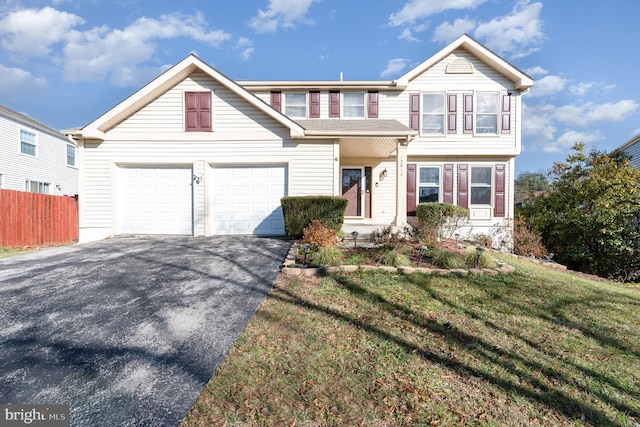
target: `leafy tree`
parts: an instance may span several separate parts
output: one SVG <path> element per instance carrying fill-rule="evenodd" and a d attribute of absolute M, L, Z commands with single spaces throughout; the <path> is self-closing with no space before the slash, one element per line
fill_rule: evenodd
<path fill-rule="evenodd" d="M 571 268 L 605 277 L 623 281 L 636 280 L 640 277 L 640 170 L 629 165 L 629 158 L 621 154 L 608 154 L 595 150 L 586 155 L 584 143 L 576 143 L 564 163 L 556 162 L 550 174 L 550 191 L 527 200 L 523 205 L 522 213 L 530 227 L 541 235 L 546 248 L 555 254 L 555 259 Z"/>
<path fill-rule="evenodd" d="M 524 172 L 519 174 L 515 180 L 515 188 L 517 192 L 527 193 L 525 194 L 533 193 L 539 191 L 546 191 L 551 187 L 547 179 L 547 178 L 543 172 Z"/>

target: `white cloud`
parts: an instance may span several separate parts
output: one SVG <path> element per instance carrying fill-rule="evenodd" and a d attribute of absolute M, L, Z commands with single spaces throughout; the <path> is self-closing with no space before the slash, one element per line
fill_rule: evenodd
<path fill-rule="evenodd" d="M 17 68 L 11 68 L 0 64 L 0 74 L 2 77 L 0 80 L 0 99 L 18 99 L 27 96 L 35 95 L 45 87 L 47 83 L 45 79 L 33 76 L 30 72 Z"/>
<path fill-rule="evenodd" d="M 476 25 L 475 21 L 466 18 L 462 19 L 456 19 L 451 25 L 449 22 L 445 22 L 434 29 L 434 40 L 445 43 L 449 43 L 458 38 L 462 34 L 472 32 Z"/>
<path fill-rule="evenodd" d="M 567 84 L 567 79 L 560 76 L 552 75 L 548 75 L 536 81 L 530 92 L 527 96 L 530 97 L 540 97 L 554 95 L 564 90 Z"/>
<path fill-rule="evenodd" d="M 385 78 L 386 77 L 391 77 L 399 75 L 408 65 L 408 60 L 401 58 L 390 59 L 385 69 L 381 74 L 381 77 Z"/>
<path fill-rule="evenodd" d="M 545 152 L 560 152 L 570 148 L 577 142 L 582 142 L 589 144 L 597 142 L 605 138 L 600 131 L 586 132 L 581 132 L 573 130 L 568 130 L 561 135 L 557 140 L 555 144 L 546 144 L 543 149 Z"/>
<path fill-rule="evenodd" d="M 321 1 L 319 0 L 269 0 L 269 5 L 267 10 L 258 10 L 258 15 L 252 18 L 248 25 L 258 33 L 269 33 L 277 31 L 280 27 L 287 28 L 294 27 L 296 23 L 311 24 L 314 22 L 306 15 L 312 3 Z"/>
<path fill-rule="evenodd" d="M 456 10 L 473 9 L 490 0 L 411 0 L 403 6 L 399 12 L 391 14 L 389 18 L 389 25 L 393 27 L 401 26 L 414 23 L 418 21 L 448 10 Z"/>
<path fill-rule="evenodd" d="M 526 70 L 525 69 L 526 74 L 533 77 L 541 75 L 545 75 L 549 73 L 548 72 L 547 70 L 539 66 L 535 66 Z"/>
<path fill-rule="evenodd" d="M 240 56 L 242 60 L 249 60 L 255 50 L 253 43 L 250 39 L 242 37 L 236 42 L 235 49 L 236 49 L 241 51 Z"/>
<path fill-rule="evenodd" d="M 509 14 L 478 25 L 474 32 L 474 36 L 482 40 L 487 47 L 503 55 L 507 55 L 513 58 L 521 58 L 539 50 L 539 46 L 545 38 L 540 17 L 542 6 L 541 2 L 531 3 L 523 1 L 516 4 L 515 8 Z"/>
<path fill-rule="evenodd" d="M 11 12 L 0 19 L 0 34 L 2 48 L 12 52 L 18 52 L 22 56 L 33 57 L 49 55 L 52 45 L 66 40 L 68 32 L 73 28 L 85 22 L 82 18 L 76 15 L 54 9 L 50 7 L 45 7 L 41 9 L 24 9 Z"/>
<path fill-rule="evenodd" d="M 412 28 L 408 27 L 404 29 L 398 37 L 400 39 L 402 39 L 413 42 L 417 42 L 420 40 L 414 36 L 413 33 Z"/>

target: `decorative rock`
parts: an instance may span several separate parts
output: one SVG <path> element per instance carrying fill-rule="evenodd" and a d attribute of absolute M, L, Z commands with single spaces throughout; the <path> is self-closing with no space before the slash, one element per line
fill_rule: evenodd
<path fill-rule="evenodd" d="M 437 269 L 433 270 L 433 273 L 441 275 L 446 275 L 450 274 L 450 270 L 446 269 Z"/>
<path fill-rule="evenodd" d="M 415 271 L 419 273 L 430 274 L 434 273 L 433 272 L 433 270 L 429 268 L 423 267 L 419 267 L 415 268 Z"/>
<path fill-rule="evenodd" d="M 303 277 L 304 276 L 314 276 L 318 275 L 319 269 L 320 268 L 303 268 L 305 269 L 301 269 Z"/>
<path fill-rule="evenodd" d="M 344 272 L 353 272 L 357 271 L 358 267 L 357 265 L 342 265 L 338 267 L 339 271 Z"/>
<path fill-rule="evenodd" d="M 339 271 L 339 268 L 336 266 L 321 266 L 320 268 L 322 272 L 329 274 L 331 273 L 335 273 Z"/>
<path fill-rule="evenodd" d="M 378 269 L 378 267 L 373 265 L 363 264 L 359 266 L 360 270 L 365 271 L 379 270 Z"/>
<path fill-rule="evenodd" d="M 470 268 L 469 271 L 469 273 L 476 275 L 482 275 L 484 273 L 482 269 L 478 268 Z"/>
<path fill-rule="evenodd" d="M 494 276 L 499 274 L 499 272 L 493 269 L 485 268 L 483 268 L 482 271 L 483 272 L 488 275 Z"/>
<path fill-rule="evenodd" d="M 399 272 L 405 274 L 411 274 L 415 272 L 416 270 L 415 268 L 406 266 L 402 266 L 398 267 L 398 269 Z"/>
<path fill-rule="evenodd" d="M 449 271 L 453 274 L 460 276 L 467 276 L 469 272 L 468 270 L 462 269 L 452 269 Z"/>
<path fill-rule="evenodd" d="M 298 276 L 302 274 L 302 269 L 298 268 L 293 268 L 287 267 L 282 269 L 282 273 L 288 276 Z"/>
<path fill-rule="evenodd" d="M 391 266 L 380 266 L 377 268 L 381 271 L 392 272 L 396 272 L 399 270 L 395 267 Z"/>

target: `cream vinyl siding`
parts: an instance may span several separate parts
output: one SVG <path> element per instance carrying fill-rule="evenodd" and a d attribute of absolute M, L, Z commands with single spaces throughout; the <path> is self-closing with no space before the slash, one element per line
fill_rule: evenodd
<path fill-rule="evenodd" d="M 78 167 L 67 166 L 66 152 L 69 141 L 64 135 L 46 132 L 12 118 L 0 114 L 0 172 L 4 177 L 4 189 L 25 191 L 25 180 L 49 183 L 49 194 L 56 195 L 78 195 Z M 36 156 L 20 153 L 20 129 L 35 134 L 36 150 Z"/>

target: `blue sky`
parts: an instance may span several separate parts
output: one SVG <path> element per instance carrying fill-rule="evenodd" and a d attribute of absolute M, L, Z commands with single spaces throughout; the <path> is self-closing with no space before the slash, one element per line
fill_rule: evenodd
<path fill-rule="evenodd" d="M 524 99 L 523 151 L 516 161 L 516 173 L 547 171 L 555 160 L 563 161 L 573 143 L 580 141 L 605 152 L 619 146 L 640 132 L 640 86 L 637 82 L 639 45 L 633 33 L 640 12 L 640 2 L 629 0 L 534 1 L 530 0 L 246 0 L 242 1 L 202 0 L 0 0 L 0 104 L 28 115 L 52 127 L 62 129 L 86 125 L 191 52 L 233 79 L 283 80 L 338 79 L 341 71 L 346 80 L 393 79 L 403 74 L 466 32 L 535 79 L 535 86 Z"/>

